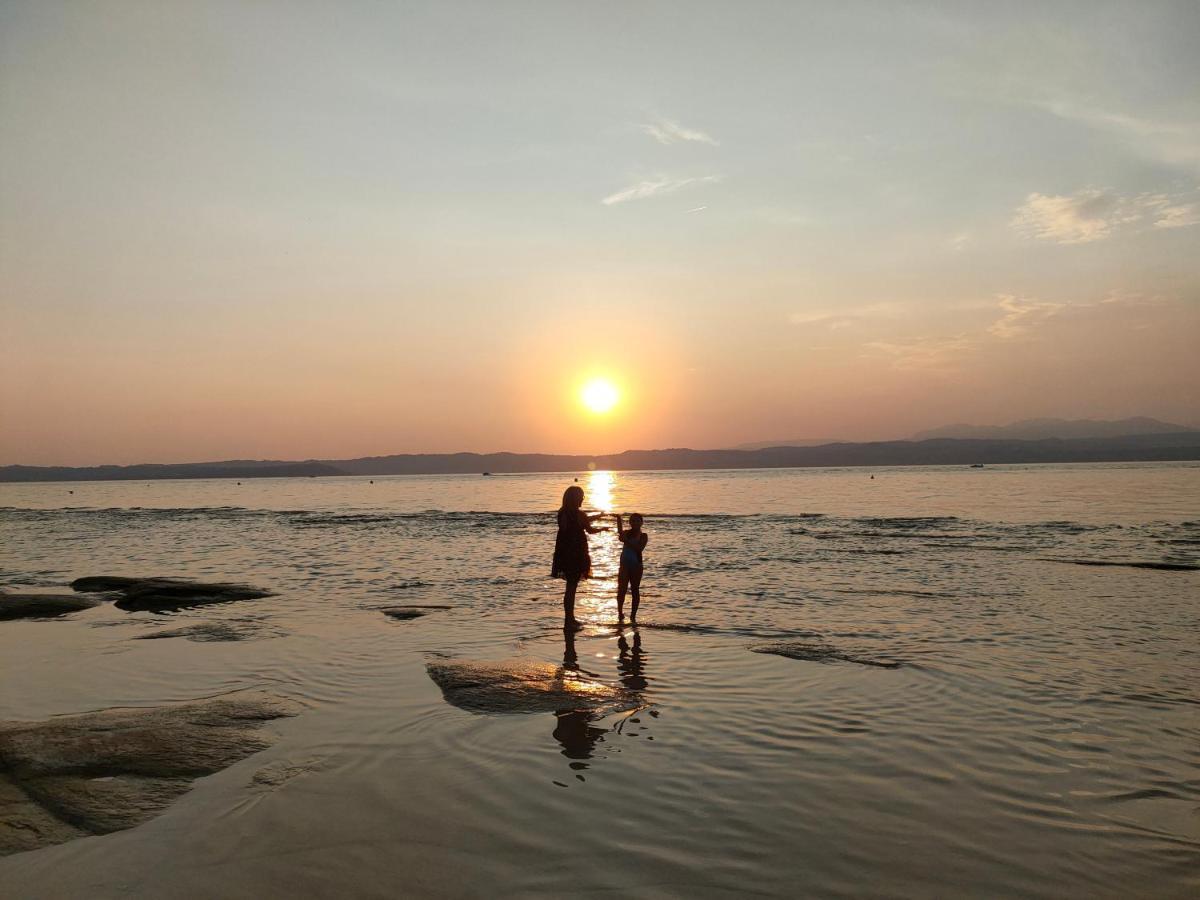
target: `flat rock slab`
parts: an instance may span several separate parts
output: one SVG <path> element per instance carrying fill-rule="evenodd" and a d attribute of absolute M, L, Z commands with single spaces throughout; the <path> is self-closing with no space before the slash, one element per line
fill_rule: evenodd
<path fill-rule="evenodd" d="M 195 778 L 214 773 L 264 748 L 272 743 L 260 728 L 268 720 L 299 714 L 298 704 L 260 693 L 244 693 L 160 708 L 110 710 L 56 718 L 36 723 L 0 723 L 0 856 L 134 827 L 156 816 L 189 789 Z"/>
<path fill-rule="evenodd" d="M 786 641 L 753 644 L 749 649 L 753 652 L 778 655 L 798 660 L 821 662 L 848 662 L 867 666 L 890 669 L 900 668 L 904 663 L 894 660 L 882 660 L 846 651 L 827 645 L 808 642 Z"/>
<path fill-rule="evenodd" d="M 480 713 L 535 713 L 591 710 L 601 714 L 636 708 L 643 704 L 637 693 L 593 679 L 575 670 L 547 663 L 514 661 L 499 663 L 452 662 L 427 663 L 427 673 L 440 688 L 447 703 L 465 710 Z"/>
<path fill-rule="evenodd" d="M 260 598 L 271 596 L 271 592 L 245 584 L 196 582 L 182 579 L 160 577 L 148 578 L 133 578 L 118 576 L 93 576 L 77 579 L 71 583 L 72 590 L 114 592 L 123 595 L 114 603 L 118 608 L 129 611 L 167 611 L 208 604 Z"/>
<path fill-rule="evenodd" d="M 409 620 L 421 617 L 435 611 L 453 608 L 447 605 L 405 605 L 401 606 L 383 607 L 379 610 L 391 618 L 399 620 Z"/>
<path fill-rule="evenodd" d="M 0 593 L 0 620 L 55 617 L 95 607 L 101 604 L 101 600 L 76 594 L 22 593 L 5 593 Z"/>

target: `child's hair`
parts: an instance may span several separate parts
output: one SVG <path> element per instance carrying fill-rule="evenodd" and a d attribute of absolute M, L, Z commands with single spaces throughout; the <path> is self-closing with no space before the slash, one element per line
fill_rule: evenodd
<path fill-rule="evenodd" d="M 641 528 L 643 521 L 643 516 L 639 513 L 632 513 L 629 518 L 630 527 L 636 530 Z"/>
<path fill-rule="evenodd" d="M 582 506 L 584 495 L 582 488 L 577 485 L 570 485 L 564 492 L 562 503 L 562 508 L 573 509 L 578 509 Z"/>

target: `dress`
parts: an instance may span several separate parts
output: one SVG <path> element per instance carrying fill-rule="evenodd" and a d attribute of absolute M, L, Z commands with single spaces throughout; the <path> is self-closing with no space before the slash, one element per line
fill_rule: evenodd
<path fill-rule="evenodd" d="M 589 577 L 591 573 L 591 564 L 586 533 L 582 524 L 580 510 L 561 508 L 557 513 L 558 526 L 551 573 L 552 577 L 568 580 L 581 580 Z"/>

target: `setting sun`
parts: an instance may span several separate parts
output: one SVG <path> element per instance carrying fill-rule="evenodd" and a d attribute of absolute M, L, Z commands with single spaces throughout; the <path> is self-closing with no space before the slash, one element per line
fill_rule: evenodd
<path fill-rule="evenodd" d="M 586 408 L 590 411 L 597 414 L 607 413 L 616 405 L 619 399 L 619 392 L 613 383 L 605 379 L 599 378 L 591 380 L 584 385 L 581 391 L 581 399 Z"/>

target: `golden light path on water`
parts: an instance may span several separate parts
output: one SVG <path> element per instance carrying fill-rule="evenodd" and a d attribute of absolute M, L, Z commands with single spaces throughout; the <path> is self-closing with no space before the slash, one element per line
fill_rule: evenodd
<path fill-rule="evenodd" d="M 592 577 L 585 590 L 581 589 L 577 598 L 575 616 L 588 624 L 612 623 L 616 621 L 616 580 L 619 556 L 618 551 L 619 542 L 615 539 L 615 523 L 609 515 L 595 523 L 612 530 L 588 537 L 592 562 Z M 615 472 L 594 469 L 589 474 L 585 497 L 585 507 L 595 512 L 612 513 L 614 508 L 613 492 L 616 484 Z"/>
<path fill-rule="evenodd" d="M 612 491 L 615 481 L 614 472 L 597 470 L 589 473 L 589 481 L 586 496 L 587 506 L 593 510 L 608 513 L 613 512 L 613 502 Z"/>

